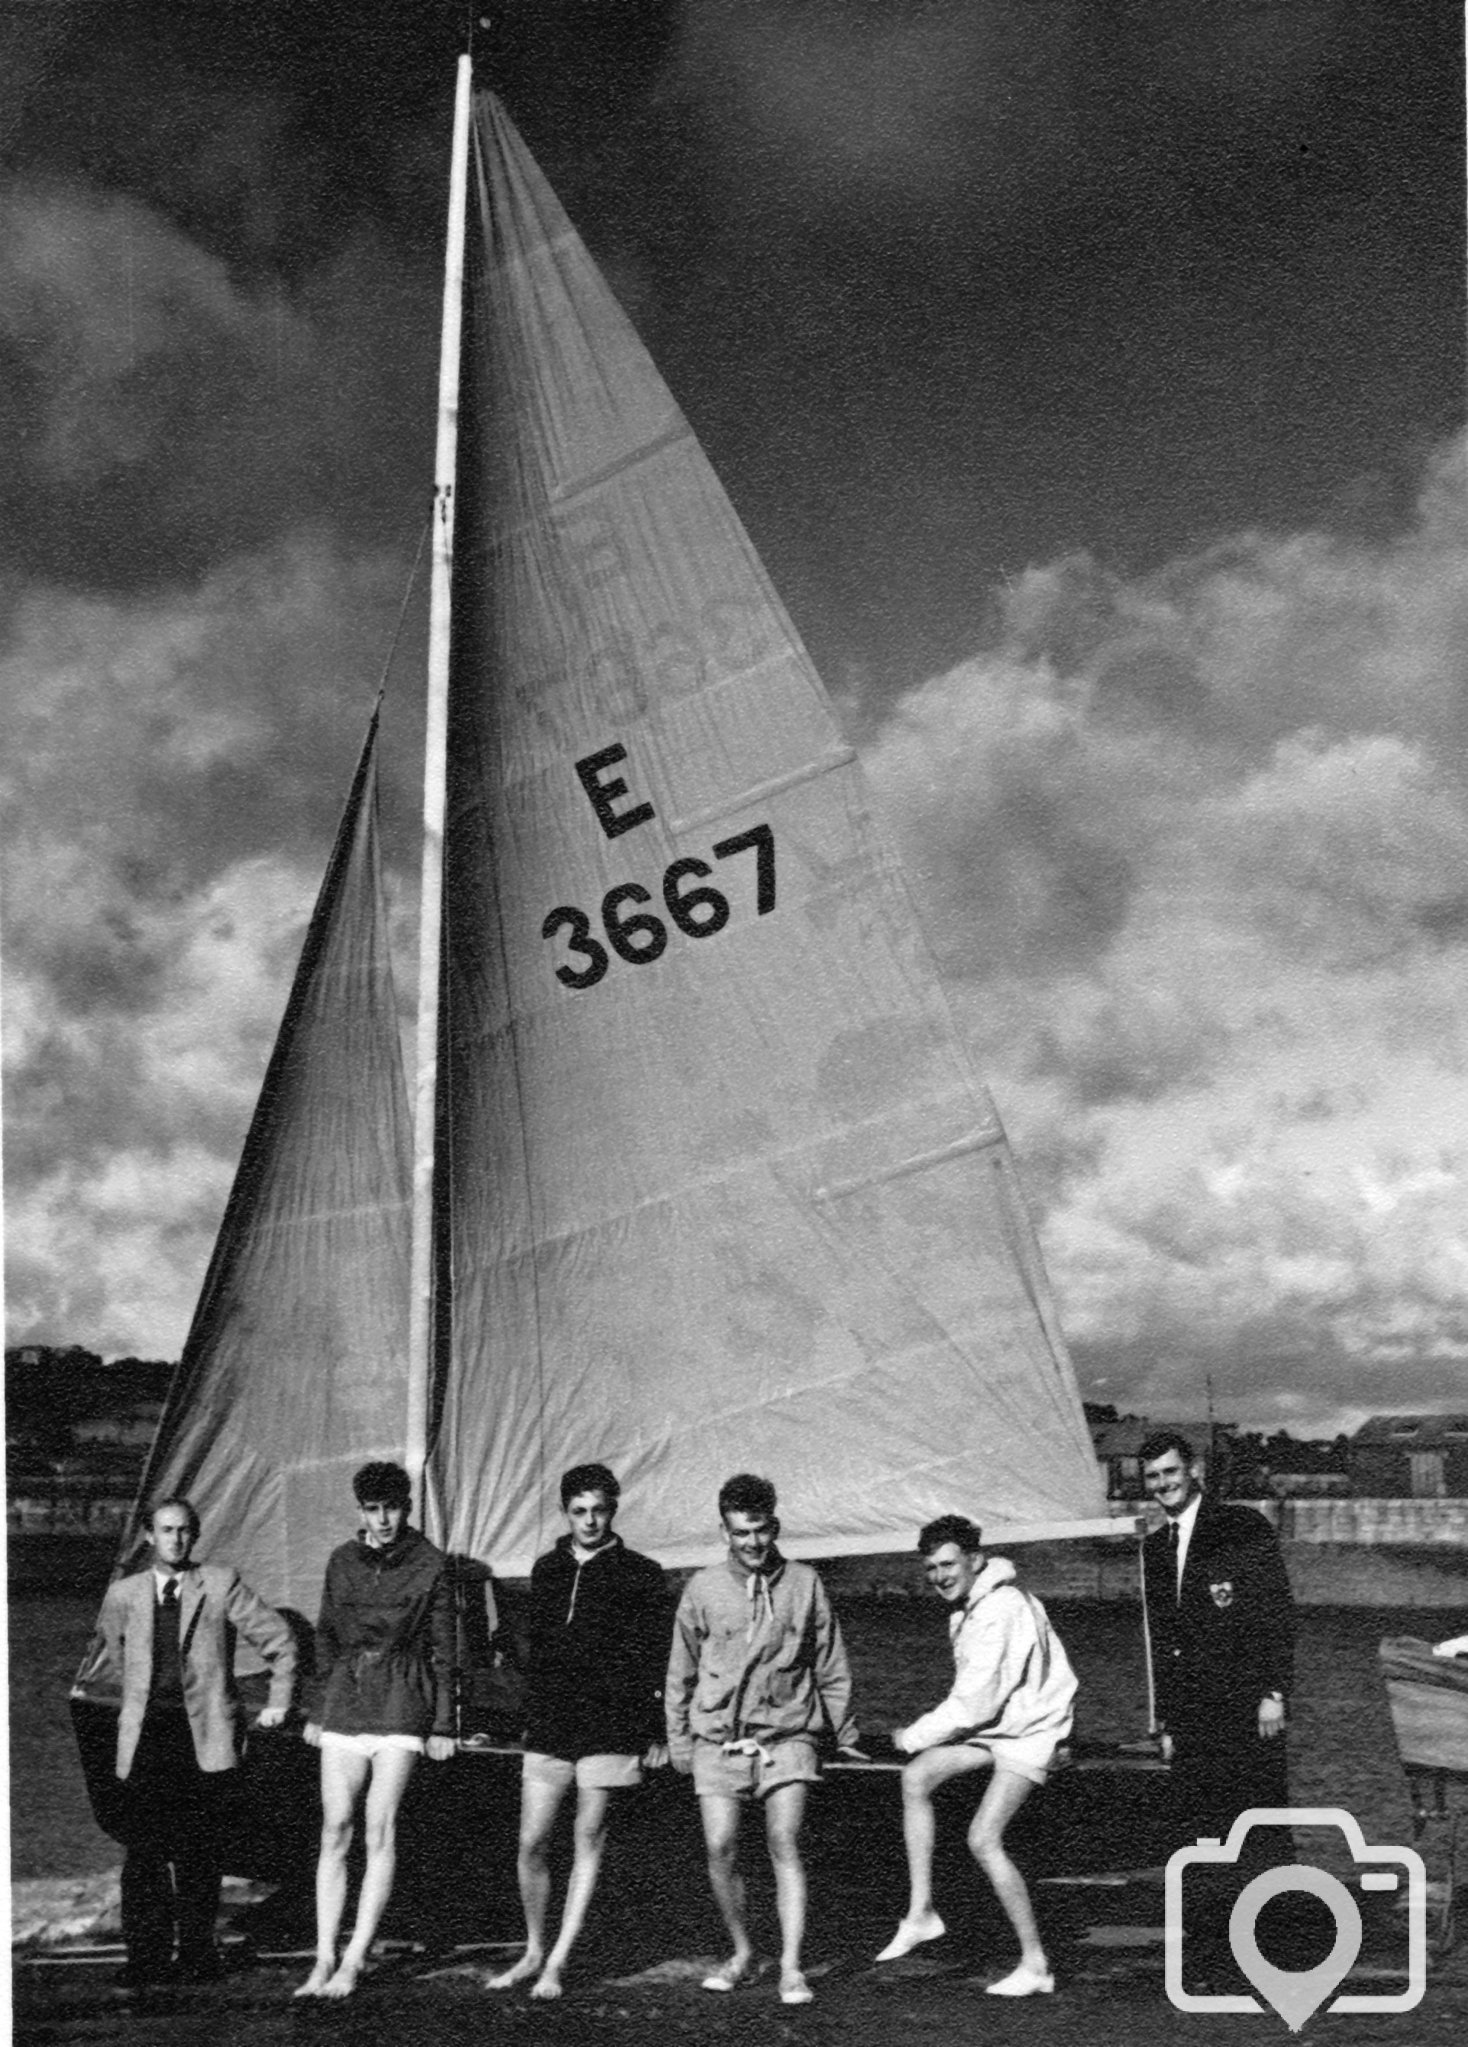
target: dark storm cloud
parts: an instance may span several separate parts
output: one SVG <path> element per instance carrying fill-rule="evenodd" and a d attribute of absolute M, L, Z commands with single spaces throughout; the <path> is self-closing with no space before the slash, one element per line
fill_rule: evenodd
<path fill-rule="evenodd" d="M 1126 568 L 1247 524 L 1301 525 L 1334 513 L 1365 469 L 1379 478 L 1360 518 L 1404 516 L 1422 435 L 1456 426 L 1461 406 L 1460 22 L 1450 6 L 1046 7 L 1041 37 L 1031 7 L 954 5 L 690 6 L 664 90 L 696 113 L 712 189 L 677 311 L 665 311 L 664 355 L 679 382 L 770 558 L 795 565 L 790 597 L 830 675 L 851 655 L 899 683 L 971 645 L 985 627 L 990 580 L 1079 544 Z M 763 379 L 791 396 L 773 432 L 749 415 L 739 386 L 753 352 Z"/>
<path fill-rule="evenodd" d="M 430 487 L 436 285 L 443 237 L 440 169 L 448 139 L 443 94 L 453 44 L 429 32 L 389 34 L 394 9 L 194 5 L 127 0 L 108 10 L 105 36 L 87 15 L 31 90 L 13 149 L 25 181 L 10 188 L 0 421 L 0 515 L 14 562 L 83 585 L 130 588 L 203 571 L 229 549 L 267 543 L 290 526 L 321 516 L 369 541 L 409 539 Z"/>
<path fill-rule="evenodd" d="M 14 185 L 4 194 L 0 348 L 7 360 L 0 430 L 12 460 L 0 486 L 0 512 L 15 567 L 86 585 L 139 585 L 199 572 L 226 550 L 266 542 L 287 527 L 329 514 L 347 530 L 371 535 L 374 526 L 409 546 L 425 500 L 421 452 L 417 491 L 405 453 L 410 423 L 425 440 L 431 420 L 428 324 L 407 296 L 407 280 L 369 240 L 350 244 L 293 297 L 281 285 L 238 283 L 223 265 L 139 203 L 81 186 Z"/>
<path fill-rule="evenodd" d="M 1460 17 L 1440 0 L 1308 0 L 1202 9 L 1180 0 L 1047 4 L 1043 35 L 1020 0 L 746 0 L 604 7 L 543 0 L 494 10 L 486 64 L 598 257 L 615 277 L 726 479 L 831 681 L 867 676 L 876 701 L 967 652 L 990 626 L 993 580 L 1080 546 L 1127 572 L 1243 526 L 1341 521 L 1377 531 L 1406 516 L 1421 451 L 1458 422 L 1462 349 Z M 129 380 L 130 406 L 160 431 L 83 492 L 29 472 L 28 412 L 8 421 L 21 464 L 13 513 L 26 559 L 117 582 L 202 568 L 232 534 L 257 544 L 297 517 L 324 514 L 375 540 L 396 535 L 424 480 L 449 60 L 465 18 L 456 7 L 125 0 L 72 33 L 22 123 L 16 157 L 29 173 L 131 200 L 194 246 L 263 314 L 257 340 Z M 303 361 L 274 363 L 267 328 L 278 316 L 310 338 Z M 23 357 L 11 388 L 35 395 Z"/>

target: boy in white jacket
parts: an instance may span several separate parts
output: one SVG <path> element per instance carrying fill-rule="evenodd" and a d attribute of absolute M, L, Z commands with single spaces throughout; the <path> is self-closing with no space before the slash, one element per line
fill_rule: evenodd
<path fill-rule="evenodd" d="M 1070 1733 L 1076 1677 L 1039 1601 L 1019 1589 L 1009 1560 L 983 1556 L 980 1528 L 959 1515 L 946 1515 L 924 1527 L 917 1542 L 927 1581 L 948 1603 L 956 1670 L 953 1689 L 941 1704 L 892 1736 L 895 1747 L 914 1758 L 903 1770 L 904 1834 L 910 1873 L 910 1905 L 894 1936 L 877 1960 L 895 1959 L 944 1934 L 946 1926 L 933 1907 L 931 1883 L 935 1828 L 933 1794 L 938 1786 L 968 1771 L 992 1770 L 967 1840 L 971 1851 L 984 1870 L 1022 1946 L 1019 1967 L 986 1988 L 991 1995 L 1022 1996 L 1053 1991 L 1054 1979 L 1037 1928 L 1024 1879 L 1004 1847 L 1003 1832 L 1033 1786 L 1043 1784 L 1056 1748 Z"/>

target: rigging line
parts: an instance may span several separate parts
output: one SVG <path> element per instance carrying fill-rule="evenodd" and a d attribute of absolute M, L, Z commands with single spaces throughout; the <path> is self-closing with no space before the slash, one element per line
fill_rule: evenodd
<path fill-rule="evenodd" d="M 383 665 L 378 687 L 377 697 L 380 704 L 385 695 L 391 668 L 399 646 L 408 610 L 416 583 L 424 551 L 432 526 L 432 509 L 424 520 L 391 640 Z"/>

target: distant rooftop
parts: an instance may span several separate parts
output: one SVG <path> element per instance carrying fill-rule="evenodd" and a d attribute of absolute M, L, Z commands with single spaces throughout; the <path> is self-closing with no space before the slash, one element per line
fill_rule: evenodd
<path fill-rule="evenodd" d="M 1380 1415 L 1369 1417 L 1356 1431 L 1353 1441 L 1359 1445 L 1377 1445 L 1405 1450 L 1444 1448 L 1451 1444 L 1468 1443 L 1468 1413 L 1453 1414 L 1420 1414 Z"/>

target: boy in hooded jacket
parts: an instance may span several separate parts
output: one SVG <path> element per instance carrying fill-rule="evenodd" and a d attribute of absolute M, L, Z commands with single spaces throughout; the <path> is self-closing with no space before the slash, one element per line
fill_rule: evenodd
<path fill-rule="evenodd" d="M 947 1931 L 932 1900 L 932 1865 L 935 1836 L 934 1790 L 952 1777 L 983 1769 L 991 1774 L 967 1838 L 1022 1946 L 1019 1966 L 987 1987 L 989 1994 L 1011 1997 L 1053 1992 L 1053 1979 L 1022 1875 L 1004 1848 L 1004 1830 L 1032 1789 L 1044 1783 L 1056 1749 L 1071 1733 L 1075 1675 L 1039 1601 L 1019 1588 L 1009 1559 L 984 1556 L 979 1527 L 959 1515 L 946 1515 L 922 1528 L 917 1544 L 929 1585 L 947 1601 L 956 1675 L 951 1692 L 940 1704 L 892 1736 L 895 1747 L 914 1758 L 903 1770 L 904 1834 L 910 1872 L 910 1900 L 905 1916 L 878 1961 L 894 1960 Z"/>

